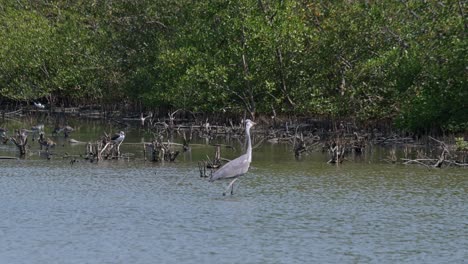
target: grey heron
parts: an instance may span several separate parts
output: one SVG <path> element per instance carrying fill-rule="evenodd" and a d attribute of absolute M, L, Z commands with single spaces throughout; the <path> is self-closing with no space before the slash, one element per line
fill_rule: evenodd
<path fill-rule="evenodd" d="M 252 158 L 252 147 L 250 135 L 250 131 L 251 127 L 257 124 L 249 119 L 245 120 L 246 125 L 245 126 L 245 130 L 247 142 L 247 148 L 246 153 L 235 159 L 230 161 L 227 163 L 214 173 L 211 176 L 209 180 L 211 182 L 221 179 L 233 179 L 223 194 L 224 196 L 228 190 L 231 189 L 231 194 L 232 196 L 234 187 L 233 184 L 237 181 L 238 177 L 248 172 Z"/>

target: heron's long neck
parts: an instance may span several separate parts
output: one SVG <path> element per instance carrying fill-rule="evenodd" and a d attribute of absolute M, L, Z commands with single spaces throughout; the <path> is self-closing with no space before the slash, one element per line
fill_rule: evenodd
<path fill-rule="evenodd" d="M 250 127 L 246 129 L 247 146 L 247 150 L 246 154 L 248 155 L 248 162 L 251 162 L 252 158 L 252 148 L 250 134 Z"/>

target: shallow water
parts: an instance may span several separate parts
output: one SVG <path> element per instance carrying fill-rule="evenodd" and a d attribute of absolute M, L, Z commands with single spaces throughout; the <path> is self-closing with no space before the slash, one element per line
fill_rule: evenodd
<path fill-rule="evenodd" d="M 468 241 L 467 170 L 451 168 L 439 170 L 422 168 L 417 166 L 390 165 L 380 161 L 384 154 L 375 149 L 370 153 L 337 166 L 328 165 L 326 155 L 315 152 L 296 161 L 289 146 L 265 143 L 254 151 L 252 167 L 249 173 L 242 177 L 233 196 L 221 196 L 228 182 L 209 183 L 206 179 L 199 177 L 197 162 L 214 153 L 214 147 L 207 145 L 194 145 L 191 152 L 179 155 L 176 163 L 157 164 L 143 161 L 141 144 L 127 144 L 122 146 L 122 151 L 136 154 L 128 161 L 79 162 L 72 165 L 60 156 L 64 153 L 79 154 L 84 152 L 84 145 L 71 146 L 62 138 L 55 138 L 62 143 L 55 149 L 51 161 L 41 157 L 37 145 L 31 144 L 31 155 L 25 160 L 0 160 L 0 263 L 463 263 L 467 256 Z M 102 127 L 92 128 L 93 124 L 82 124 L 72 137 L 76 139 L 89 140 L 101 133 Z M 137 143 L 149 138 L 142 130 L 128 130 L 126 143 Z M 235 146 L 236 150 L 222 149 L 222 157 L 232 158 L 240 154 L 241 146 L 236 139 L 228 143 Z M 15 148 L 9 145 L 0 147 L 0 155 L 16 155 Z"/>

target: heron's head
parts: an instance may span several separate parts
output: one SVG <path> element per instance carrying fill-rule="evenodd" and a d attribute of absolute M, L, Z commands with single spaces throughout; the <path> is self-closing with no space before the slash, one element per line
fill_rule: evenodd
<path fill-rule="evenodd" d="M 122 131 L 120 131 L 120 135 L 123 136 L 125 136 L 125 133 Z"/>
<path fill-rule="evenodd" d="M 249 119 L 247 119 L 245 120 L 246 128 L 250 128 L 255 125 L 257 124 Z"/>

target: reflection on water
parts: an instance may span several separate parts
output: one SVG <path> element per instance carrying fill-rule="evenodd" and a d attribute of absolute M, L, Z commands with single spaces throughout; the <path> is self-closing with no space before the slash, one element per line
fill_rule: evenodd
<path fill-rule="evenodd" d="M 56 155 L 49 161 L 34 155 L 25 160 L 0 160 L 0 263 L 306 263 L 464 263 L 468 246 L 467 174 L 463 169 L 430 170 L 414 166 L 389 165 L 379 162 L 379 157 L 367 157 L 362 161 L 350 161 L 338 166 L 326 165 L 326 156 L 317 152 L 297 162 L 288 146 L 265 144 L 254 150 L 253 169 L 241 179 L 234 196 L 221 196 L 227 182 L 210 183 L 199 177 L 197 162 L 208 155 L 212 156 L 214 149 L 209 146 L 195 145 L 190 153 L 181 154 L 176 163 L 155 164 L 141 161 L 141 144 L 126 144 L 121 151 L 137 153 L 131 161 L 109 161 L 97 163 L 79 162 L 73 165 L 61 158 L 62 153 L 82 154 L 84 146 L 71 146 L 65 142 L 54 150 Z M 71 137 L 91 139 L 102 132 L 96 128 L 92 133 L 84 123 Z M 145 134 L 137 130 L 129 130 L 127 143 L 138 143 Z M 229 159 L 240 153 L 240 145 L 233 140 L 236 150 L 223 149 L 222 155 Z M 0 155 L 15 155 L 10 146 L 2 146 Z M 33 144 L 30 149 L 37 152 L 37 147 Z"/>

